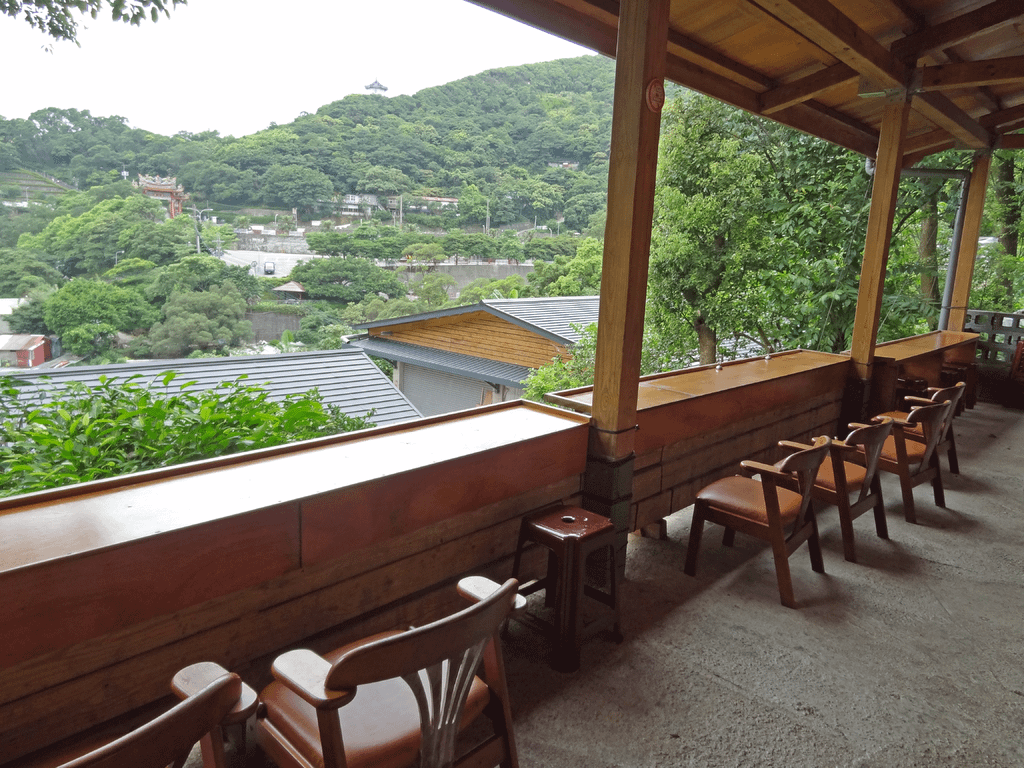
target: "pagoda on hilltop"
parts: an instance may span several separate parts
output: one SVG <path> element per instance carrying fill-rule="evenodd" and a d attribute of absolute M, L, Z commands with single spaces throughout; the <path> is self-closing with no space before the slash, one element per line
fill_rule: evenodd
<path fill-rule="evenodd" d="M 182 213 L 184 203 L 189 199 L 189 195 L 185 193 L 182 186 L 177 184 L 175 177 L 146 176 L 138 173 L 138 181 L 133 183 L 134 187 L 139 188 L 145 196 L 168 202 L 169 216 L 173 218 Z"/>
<path fill-rule="evenodd" d="M 375 79 L 373 83 L 365 86 L 365 89 L 371 92 L 371 93 L 381 95 L 389 89 L 385 86 Z"/>

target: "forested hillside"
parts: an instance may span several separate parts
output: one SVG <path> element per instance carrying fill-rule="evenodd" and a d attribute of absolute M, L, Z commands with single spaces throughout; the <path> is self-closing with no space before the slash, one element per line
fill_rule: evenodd
<path fill-rule="evenodd" d="M 465 223 L 483 223 L 489 205 L 492 225 L 537 218 L 542 222 L 565 212 L 567 227 L 579 230 L 603 204 L 609 143 L 614 65 L 602 56 L 586 57 L 494 70 L 408 96 L 350 95 L 294 120 L 245 137 L 221 137 L 215 132 L 161 136 L 126 124 L 125 118 L 92 116 L 88 111 L 52 109 L 38 111 L 26 119 L 0 119 L 0 171 L 22 168 L 45 173 L 83 190 L 122 179 L 120 173 L 175 176 L 198 203 L 299 208 L 310 214 L 328 214 L 333 195 L 356 192 L 466 198 L 460 214 Z M 570 164 L 574 167 L 549 167 L 549 163 Z"/>

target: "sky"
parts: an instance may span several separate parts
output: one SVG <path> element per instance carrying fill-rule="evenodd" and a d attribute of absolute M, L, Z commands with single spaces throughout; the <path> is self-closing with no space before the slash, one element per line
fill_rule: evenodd
<path fill-rule="evenodd" d="M 87 110 L 94 116 L 122 116 L 130 126 L 166 135 L 211 130 L 238 137 L 259 131 L 274 123 L 283 124 L 352 93 L 366 93 L 364 86 L 377 80 L 388 88 L 387 96 L 410 94 L 490 69 L 585 55 L 593 52 L 462 0 L 191 0 L 155 23 L 148 21 L 137 27 L 85 15 L 79 22 L 79 47 L 69 42 L 55 42 L 21 20 L 0 15 L 0 47 L 6 66 L 0 93 L 0 118 L 17 119 L 47 107 Z"/>

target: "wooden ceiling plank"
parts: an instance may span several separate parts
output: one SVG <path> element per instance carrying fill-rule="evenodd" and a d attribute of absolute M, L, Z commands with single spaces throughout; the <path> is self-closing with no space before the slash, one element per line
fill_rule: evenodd
<path fill-rule="evenodd" d="M 615 57 L 617 34 L 617 25 L 588 16 L 580 16 L 558 3 L 546 2 L 542 0 L 468 0 L 475 4 L 542 30 L 610 57 Z"/>
<path fill-rule="evenodd" d="M 951 143 L 950 134 L 944 130 L 934 130 L 926 133 L 907 138 L 904 143 L 904 153 L 911 153 L 916 152 L 945 144 Z"/>
<path fill-rule="evenodd" d="M 969 147 L 978 149 L 990 146 L 993 138 L 983 126 L 964 112 L 944 95 L 936 92 L 915 94 L 913 104 L 915 110 L 937 126 L 947 131 L 954 137 Z"/>
<path fill-rule="evenodd" d="M 991 3 L 947 21 L 932 26 L 894 42 L 891 47 L 892 54 L 903 61 L 913 62 L 930 51 L 950 46 L 971 38 L 994 27 L 1024 16 L 1024 5 L 1018 0 L 996 0 Z"/>
<path fill-rule="evenodd" d="M 1020 56 L 978 61 L 969 61 L 922 67 L 918 71 L 920 79 L 920 87 L 923 91 L 991 85 L 1024 80 L 1024 56 Z"/>
<path fill-rule="evenodd" d="M 812 42 L 861 74 L 888 87 L 906 87 L 910 73 L 906 66 L 891 54 L 871 36 L 826 0 L 747 0 L 772 15 Z"/>
<path fill-rule="evenodd" d="M 761 94 L 761 114 L 770 115 L 799 103 L 809 101 L 819 94 L 832 88 L 857 79 L 859 75 L 845 63 L 839 63 Z"/>
<path fill-rule="evenodd" d="M 670 54 L 673 46 L 678 47 L 687 54 L 687 58 L 693 58 L 697 64 L 706 63 L 720 68 L 749 83 L 747 87 L 772 88 L 776 87 L 776 81 L 755 70 L 738 63 L 724 55 L 682 34 L 670 29 L 668 33 L 668 39 Z"/>

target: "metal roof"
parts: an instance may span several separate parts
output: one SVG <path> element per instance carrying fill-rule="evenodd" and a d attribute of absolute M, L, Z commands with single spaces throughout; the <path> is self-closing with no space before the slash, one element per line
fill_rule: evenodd
<path fill-rule="evenodd" d="M 527 367 L 395 341 L 374 337 L 350 339 L 350 344 L 360 347 L 369 354 L 391 360 L 408 363 L 439 371 L 512 387 L 519 387 L 533 369 Z"/>
<path fill-rule="evenodd" d="M 684 86 L 872 157 L 876 154 L 885 105 L 894 94 L 905 93 L 913 98 L 903 159 L 905 163 L 947 148 L 982 149 L 1001 146 L 1024 147 L 1022 136 L 1004 138 L 1024 126 L 1024 37 L 1020 34 L 1024 4 L 1018 0 L 718 0 L 668 0 L 666 77 Z M 621 3 L 604 0 L 472 0 L 478 4 L 614 58 Z"/>
<path fill-rule="evenodd" d="M 0 334 L 0 351 L 19 351 L 36 346 L 46 339 L 44 336 L 35 334 Z"/>
<path fill-rule="evenodd" d="M 11 375 L 28 382 L 43 393 L 58 389 L 72 380 L 97 385 L 101 376 L 123 378 L 139 374 L 145 382 L 159 386 L 163 373 L 174 370 L 178 375 L 171 385 L 172 389 L 192 380 L 196 389 L 208 389 L 246 374 L 246 382 L 264 387 L 272 399 L 279 400 L 291 394 L 300 394 L 316 387 L 325 403 L 337 406 L 349 416 L 363 416 L 373 409 L 372 421 L 380 426 L 421 418 L 420 413 L 373 362 L 359 348 L 349 347 L 337 350 L 216 358 L 162 360 L 110 365 L 72 367 L 29 372 L 22 369 L 8 369 Z"/>
<path fill-rule="evenodd" d="M 517 299 L 485 300 L 476 304 L 468 305 L 367 323 L 354 325 L 357 329 L 370 329 L 388 327 L 482 311 L 501 318 L 560 344 L 571 344 L 577 342 L 581 335 L 572 328 L 572 323 L 585 327 L 598 320 L 599 296 L 573 296 Z"/>

